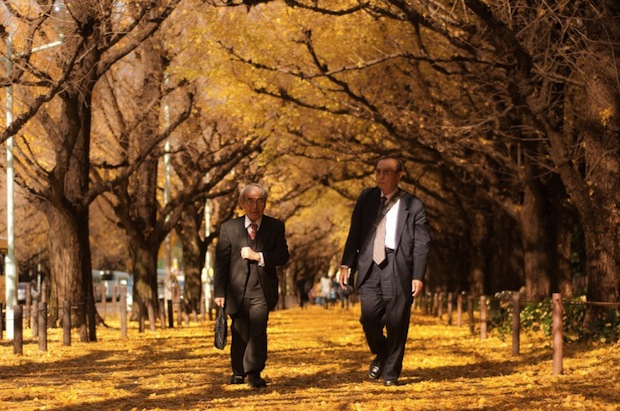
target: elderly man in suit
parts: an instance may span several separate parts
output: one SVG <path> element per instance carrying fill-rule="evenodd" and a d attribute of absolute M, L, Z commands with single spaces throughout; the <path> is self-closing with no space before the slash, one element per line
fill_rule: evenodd
<path fill-rule="evenodd" d="M 278 279 L 276 267 L 287 263 L 289 258 L 288 246 L 285 237 L 285 226 L 283 222 L 265 215 L 264 211 L 267 200 L 267 191 L 260 184 L 249 184 L 240 191 L 239 203 L 246 215 L 228 221 L 222 224 L 216 250 L 214 269 L 214 302 L 225 309 L 232 319 L 231 328 L 232 339 L 230 356 L 232 369 L 231 384 L 243 384 L 247 375 L 249 385 L 254 388 L 266 387 L 266 381 L 261 377 L 267 358 L 267 325 L 269 312 L 275 309 L 278 299 Z"/>
<path fill-rule="evenodd" d="M 362 191 L 355 205 L 341 263 L 340 284 L 344 289 L 348 283 L 358 289 L 361 306 L 361 322 L 369 348 L 375 357 L 370 364 L 368 375 L 373 379 L 382 379 L 385 386 L 396 386 L 401 372 L 409 326 L 411 308 L 413 301 L 422 291 L 430 240 L 425 207 L 421 200 L 398 187 L 403 171 L 402 162 L 395 158 L 384 158 L 378 162 L 375 172 L 377 186 Z"/>

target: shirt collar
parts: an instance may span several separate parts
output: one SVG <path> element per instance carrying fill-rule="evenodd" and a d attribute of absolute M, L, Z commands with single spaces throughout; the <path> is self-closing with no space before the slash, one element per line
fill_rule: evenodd
<path fill-rule="evenodd" d="M 244 225 L 246 229 L 247 229 L 252 222 L 248 216 L 246 214 L 245 216 Z M 254 222 L 257 226 L 257 230 L 259 229 L 261 224 L 262 218 Z"/>
<path fill-rule="evenodd" d="M 385 194 L 382 192 L 381 191 L 381 195 L 386 197 L 386 203 L 390 201 L 390 200 L 396 193 L 399 189 L 397 186 L 396 189 L 391 192 L 392 193 Z"/>

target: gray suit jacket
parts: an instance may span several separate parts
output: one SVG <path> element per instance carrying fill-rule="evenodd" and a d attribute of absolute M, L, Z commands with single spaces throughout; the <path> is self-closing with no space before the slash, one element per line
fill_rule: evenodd
<path fill-rule="evenodd" d="M 237 312 L 242 301 L 249 271 L 249 262 L 241 258 L 240 252 L 242 248 L 249 245 L 247 231 L 244 225 L 244 217 L 239 217 L 225 222 L 221 227 L 216 249 L 214 269 L 214 297 L 226 297 L 226 313 L 233 314 Z M 258 266 L 258 278 L 270 311 L 276 308 L 278 298 L 278 279 L 276 267 L 287 263 L 289 258 L 288 248 L 285 237 L 285 226 L 282 221 L 263 215 L 257 235 L 255 251 L 263 253 L 265 267 Z"/>
<path fill-rule="evenodd" d="M 425 207 L 421 200 L 411 194 L 405 192 L 400 198 L 398 206 L 398 216 L 396 232 L 395 264 L 397 273 L 401 281 L 404 296 L 409 303 L 413 303 L 411 283 L 413 279 L 423 280 L 427 264 L 430 239 Z M 372 255 L 373 241 L 376 227 L 374 225 L 380 202 L 381 190 L 377 187 L 363 190 L 357 201 L 352 214 L 350 228 L 343 253 L 342 264 L 351 267 L 351 278 L 355 278 L 354 287 L 359 287 L 370 272 L 372 265 Z M 357 271 L 357 276 L 352 275 Z"/>

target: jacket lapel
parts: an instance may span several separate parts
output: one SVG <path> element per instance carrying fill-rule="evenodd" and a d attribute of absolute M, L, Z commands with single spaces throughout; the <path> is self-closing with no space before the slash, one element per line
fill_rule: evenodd
<path fill-rule="evenodd" d="M 245 227 L 245 216 L 241 216 L 243 217 L 238 218 L 239 224 L 238 222 L 238 226 L 239 244 L 244 244 L 249 245 L 249 237 L 247 231 Z"/>

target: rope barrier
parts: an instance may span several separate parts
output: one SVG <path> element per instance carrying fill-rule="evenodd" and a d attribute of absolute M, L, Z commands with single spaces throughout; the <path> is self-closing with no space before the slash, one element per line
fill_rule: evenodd
<path fill-rule="evenodd" d="M 584 305 L 607 306 L 620 306 L 620 302 L 609 302 L 587 301 L 563 301 L 563 305 Z M 530 301 L 520 301 L 521 304 L 546 305 L 552 305 L 551 301 L 536 302 Z"/>
<path fill-rule="evenodd" d="M 565 300 L 562 302 L 566 305 L 583 305 L 606 306 L 616 306 L 620 307 L 620 301 L 614 302 L 588 301 L 569 301 Z M 551 301 L 535 301 L 521 300 L 520 298 L 519 303 L 522 305 L 532 304 L 533 305 L 547 305 L 551 306 L 553 302 Z M 506 302 L 512 302 L 512 300 L 506 296 L 502 297 L 497 297 L 490 295 L 492 296 L 485 296 L 489 299 L 499 300 Z M 460 295 L 465 296 L 470 296 L 476 299 L 476 296 L 470 294 L 464 293 L 455 294 L 456 296 Z M 430 298 L 434 293 L 428 293 L 422 297 Z"/>

